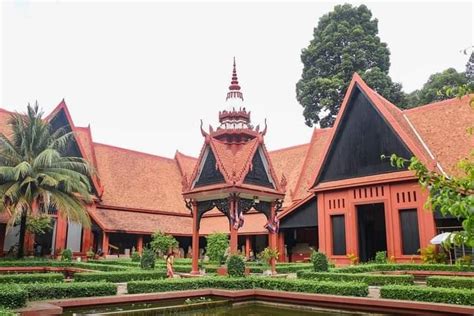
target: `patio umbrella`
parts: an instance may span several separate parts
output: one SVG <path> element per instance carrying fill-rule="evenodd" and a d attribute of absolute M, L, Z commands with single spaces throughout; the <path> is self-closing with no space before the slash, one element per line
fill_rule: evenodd
<path fill-rule="evenodd" d="M 430 243 L 436 245 L 442 244 L 444 242 L 449 238 L 450 238 L 451 232 L 446 232 L 437 235 L 430 240 Z M 451 239 L 452 241 L 452 238 Z"/>

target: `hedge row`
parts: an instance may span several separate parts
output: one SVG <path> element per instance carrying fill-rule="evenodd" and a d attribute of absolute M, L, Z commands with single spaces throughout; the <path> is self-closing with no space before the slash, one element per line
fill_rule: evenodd
<path fill-rule="evenodd" d="M 74 267 L 93 270 L 106 271 L 125 271 L 130 269 L 123 266 L 104 264 L 90 263 L 85 262 L 69 261 L 45 260 L 40 260 L 36 261 L 30 260 L 20 260 L 16 261 L 10 260 L 5 261 L 0 261 L 0 267 Z"/>
<path fill-rule="evenodd" d="M 18 308 L 26 305 L 27 295 L 27 291 L 16 285 L 10 285 L 0 285 L 0 307 L 7 308 Z"/>
<path fill-rule="evenodd" d="M 394 299 L 416 301 L 420 301 L 442 303 L 464 305 L 474 305 L 474 291 L 472 290 L 448 288 L 425 287 L 415 286 L 389 285 L 381 288 L 380 294 L 381 298 L 390 299 Z"/>
<path fill-rule="evenodd" d="M 470 272 L 474 272 L 474 267 L 466 266 L 455 265 L 439 264 L 362 264 L 360 265 L 337 268 L 332 270 L 331 272 L 340 273 L 360 273 L 378 271 L 404 271 L 408 270 L 421 271 L 437 271 Z"/>
<path fill-rule="evenodd" d="M 344 273 L 318 272 L 299 271 L 297 274 L 298 278 L 322 281 L 347 282 L 360 282 L 365 283 L 369 285 L 386 285 L 390 284 L 407 285 L 412 285 L 414 281 L 414 275 L 386 275 L 366 274 L 358 273 L 354 274 Z"/>
<path fill-rule="evenodd" d="M 134 271 L 126 271 L 104 272 L 94 272 L 74 273 L 74 281 L 77 282 L 106 281 L 109 282 L 126 282 L 136 280 L 150 280 L 166 278 L 166 271 L 145 271 L 138 270 Z"/>
<path fill-rule="evenodd" d="M 474 277 L 461 277 L 435 276 L 431 276 L 426 279 L 428 286 L 435 287 L 453 288 L 468 289 L 474 289 Z"/>
<path fill-rule="evenodd" d="M 28 299 L 31 300 L 60 299 L 65 298 L 86 297 L 101 296 L 116 295 L 117 289 L 113 283 L 99 282 L 79 282 L 77 283 L 74 282 L 70 283 L 43 283 L 21 284 L 20 287 L 26 291 L 28 295 Z"/>
<path fill-rule="evenodd" d="M 88 260 L 87 263 L 107 265 L 115 265 L 122 266 L 126 267 L 137 268 L 140 266 L 140 262 L 134 262 L 127 260 Z"/>
<path fill-rule="evenodd" d="M 4 274 L 0 275 L 0 284 L 5 283 L 26 283 L 47 282 L 45 283 L 52 282 L 63 282 L 64 278 L 63 274 L 59 273 L 32 273 L 30 274 Z"/>
<path fill-rule="evenodd" d="M 133 281 L 128 283 L 128 294 L 175 291 L 208 288 L 235 289 L 237 290 L 246 289 L 259 288 L 273 290 L 314 293 L 340 295 L 349 296 L 357 296 L 364 297 L 368 295 L 368 288 L 367 284 L 351 282 L 345 283 L 323 282 L 315 282 L 307 280 L 292 280 L 282 279 L 260 278 L 256 277 L 242 278 L 207 277 L 203 278 L 146 281 Z"/>

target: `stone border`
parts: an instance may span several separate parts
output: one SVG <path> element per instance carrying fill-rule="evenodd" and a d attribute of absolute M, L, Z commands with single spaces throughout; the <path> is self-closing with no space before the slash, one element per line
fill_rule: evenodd
<path fill-rule="evenodd" d="M 44 313 L 47 309 L 45 303 L 50 306 L 49 315 L 57 315 L 61 313 L 58 307 L 63 308 L 109 304 L 128 303 L 148 301 L 152 301 L 207 296 L 217 296 L 226 298 L 235 302 L 239 302 L 247 300 L 259 300 L 272 302 L 307 305 L 335 309 L 340 309 L 357 311 L 405 314 L 428 315 L 474 315 L 474 307 L 457 305 L 435 303 L 429 302 L 419 302 L 399 300 L 380 299 L 355 297 L 305 293 L 276 291 L 259 289 L 237 290 L 207 289 L 194 290 L 178 291 L 101 297 L 78 298 L 37 302 L 33 302 L 29 307 L 18 310 L 22 315 L 37 315 L 40 311 Z"/>

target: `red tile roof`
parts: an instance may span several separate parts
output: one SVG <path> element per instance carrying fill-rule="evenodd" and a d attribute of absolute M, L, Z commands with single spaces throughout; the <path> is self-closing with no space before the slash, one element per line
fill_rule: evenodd
<path fill-rule="evenodd" d="M 302 167 L 308 152 L 309 144 L 304 144 L 268 152 L 275 171 L 280 180 L 284 174 L 287 182 L 286 191 L 283 207 L 287 207 L 292 204 L 294 198 L 296 193 L 296 185 L 300 175 Z"/>
<path fill-rule="evenodd" d="M 474 137 L 467 132 L 467 128 L 474 126 L 474 110 L 469 106 L 469 101 L 474 95 L 461 97 L 434 103 L 427 105 L 404 111 L 404 112 L 430 150 L 434 157 L 441 165 L 445 172 L 449 174 L 458 174 L 457 163 L 462 159 L 468 157 L 470 152 L 474 147 Z"/>
<path fill-rule="evenodd" d="M 185 206 L 182 196 L 181 173 L 176 160 L 102 144 L 94 143 L 94 147 L 97 159 L 99 173 L 104 190 L 101 203 L 105 205 L 136 209 L 141 209 L 172 212 L 189 214 L 189 210 Z"/>
<path fill-rule="evenodd" d="M 265 215 L 261 213 L 249 213 L 244 215 L 244 224 L 239 230 L 239 234 L 257 234 L 268 233 L 264 226 L 267 222 Z M 200 228 L 200 234 L 206 235 L 211 234 L 217 232 L 225 233 L 229 233 L 229 222 L 227 217 L 223 216 L 212 216 L 206 217 L 206 216 L 202 218 Z"/>
<path fill-rule="evenodd" d="M 149 213 L 130 211 L 96 208 L 95 210 L 90 210 L 91 215 L 104 230 L 112 232 L 123 232 L 147 234 L 151 234 L 159 230 L 165 233 L 171 233 L 175 235 L 192 235 L 192 217 Z"/>

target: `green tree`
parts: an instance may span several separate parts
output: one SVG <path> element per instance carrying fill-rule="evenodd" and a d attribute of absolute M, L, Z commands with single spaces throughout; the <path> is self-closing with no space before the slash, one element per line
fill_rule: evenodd
<path fill-rule="evenodd" d="M 178 242 L 172 235 L 166 234 L 160 231 L 156 231 L 152 236 L 152 239 L 150 243 L 151 248 L 157 253 L 166 254 L 169 250 L 178 246 Z"/>
<path fill-rule="evenodd" d="M 225 253 L 229 246 L 229 241 L 227 235 L 222 233 L 214 233 L 206 236 L 207 244 L 206 253 L 210 260 L 214 262 L 223 263 L 225 260 Z"/>
<path fill-rule="evenodd" d="M 404 95 L 399 84 L 394 84 L 388 75 L 390 64 L 389 58 L 390 54 L 386 44 L 381 41 L 378 35 L 378 21 L 372 17 L 371 11 L 364 5 L 356 7 L 349 4 L 335 6 L 333 11 L 321 17 L 317 26 L 314 30 L 313 37 L 309 46 L 302 51 L 301 59 L 304 66 L 302 76 L 296 86 L 297 99 L 304 108 L 303 114 L 307 125 L 312 126 L 319 123 L 321 127 L 328 127 L 333 125 L 344 96 L 354 72 L 358 72 L 376 91 L 395 104 L 400 105 L 404 104 Z"/>
<path fill-rule="evenodd" d="M 470 83 L 474 83 L 474 50 L 471 54 L 469 59 L 466 65 L 466 76 Z"/>
<path fill-rule="evenodd" d="M 73 136 L 71 132 L 67 133 L 64 129 L 53 130 L 50 124 L 42 119 L 43 112 L 41 112 L 37 104 L 33 107 L 28 105 L 26 114 L 12 114 L 8 122 L 9 127 L 12 132 L 11 138 L 0 132 L 0 211 L 12 213 L 12 223 L 20 219 L 19 249 L 18 256 L 22 257 L 28 215 L 45 213 L 50 207 L 57 209 L 59 213 L 72 221 L 78 222 L 86 227 L 90 227 L 90 220 L 84 204 L 92 201 L 90 180 L 92 170 L 89 164 L 83 158 L 66 156 L 68 146 Z"/>
<path fill-rule="evenodd" d="M 442 72 L 431 75 L 427 81 L 420 90 L 417 90 L 411 93 L 407 97 L 407 107 L 414 107 L 448 99 L 452 97 L 448 94 L 440 93 L 440 91 L 465 85 L 469 82 L 468 81 L 465 73 L 459 73 L 453 68 L 449 68 Z"/>

